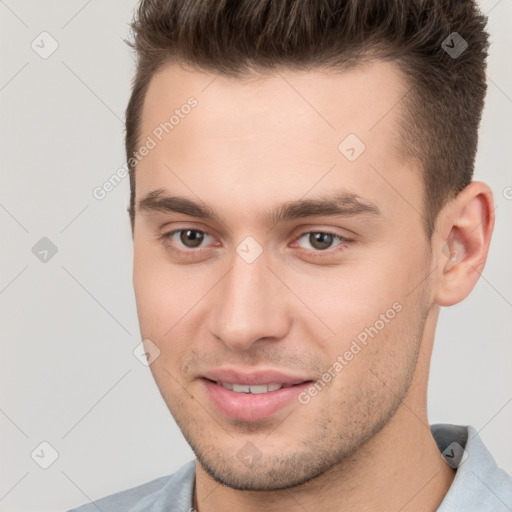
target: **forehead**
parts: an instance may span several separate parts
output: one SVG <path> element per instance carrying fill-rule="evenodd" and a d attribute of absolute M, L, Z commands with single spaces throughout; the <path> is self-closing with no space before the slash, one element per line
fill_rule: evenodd
<path fill-rule="evenodd" d="M 242 136 L 264 127 L 266 132 L 285 130 L 292 135 L 302 131 L 305 126 L 309 127 L 308 136 L 327 137 L 350 132 L 367 135 L 379 126 L 380 130 L 396 123 L 402 97 L 408 88 L 397 66 L 393 63 L 376 60 L 344 71 L 314 69 L 305 71 L 285 69 L 260 73 L 252 72 L 239 78 L 228 77 L 212 73 L 191 70 L 177 64 L 169 64 L 153 76 L 146 95 L 143 110 L 143 132 L 149 132 L 193 96 L 197 99 L 199 108 L 194 109 L 194 117 L 201 117 L 201 123 L 196 123 L 195 130 L 202 124 L 204 136 L 211 135 L 212 130 L 227 136 Z"/>
<path fill-rule="evenodd" d="M 301 197 L 310 190 L 324 191 L 337 185 L 346 186 L 348 191 L 368 197 L 374 202 L 377 197 L 396 201 L 396 186 L 418 189 L 421 180 L 408 161 L 403 163 L 400 150 L 399 121 L 407 86 L 394 63 L 375 61 L 344 71 L 311 70 L 307 71 L 280 70 L 238 79 L 211 73 L 189 70 L 174 64 L 167 66 L 154 76 L 147 91 L 142 114 L 141 145 L 150 138 L 154 143 L 150 153 L 139 162 L 137 169 L 137 196 L 162 188 L 179 188 L 180 192 L 208 194 L 215 190 L 218 202 L 233 201 L 234 194 L 240 201 L 240 205 Z"/>

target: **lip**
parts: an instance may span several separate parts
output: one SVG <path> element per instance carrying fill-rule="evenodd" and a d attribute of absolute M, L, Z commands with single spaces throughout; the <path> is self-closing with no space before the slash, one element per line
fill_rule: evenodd
<path fill-rule="evenodd" d="M 258 385 L 279 384 L 290 386 L 312 380 L 311 378 L 303 376 L 293 375 L 283 372 L 271 369 L 261 369 L 256 371 L 246 372 L 233 368 L 221 368 L 208 371 L 200 376 L 213 381 L 217 381 L 234 384 Z"/>
<path fill-rule="evenodd" d="M 217 410 L 226 417 L 233 419 L 252 422 L 266 419 L 275 414 L 296 400 L 297 396 L 312 383 L 311 379 L 289 375 L 275 370 L 264 370 L 248 373 L 232 369 L 219 369 L 207 373 L 199 379 L 205 389 L 205 393 Z M 223 387 L 219 382 L 251 385 L 278 384 L 286 386 L 277 390 L 259 394 L 245 393 L 238 393 Z"/>

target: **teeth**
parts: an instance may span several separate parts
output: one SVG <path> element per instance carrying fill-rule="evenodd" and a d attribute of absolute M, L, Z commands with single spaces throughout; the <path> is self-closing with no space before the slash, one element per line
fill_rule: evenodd
<path fill-rule="evenodd" d="M 268 391 L 268 386 L 266 385 L 253 385 L 251 386 L 250 387 L 250 392 L 254 394 L 258 394 L 265 393 Z"/>
<path fill-rule="evenodd" d="M 249 393 L 250 391 L 250 386 L 248 385 L 233 384 L 233 391 L 238 392 Z"/>
<path fill-rule="evenodd" d="M 218 382 L 225 388 L 231 390 L 235 392 L 242 393 L 262 394 L 271 391 L 275 391 L 283 387 L 283 386 L 279 384 L 259 385 L 232 384 L 228 383 Z"/>

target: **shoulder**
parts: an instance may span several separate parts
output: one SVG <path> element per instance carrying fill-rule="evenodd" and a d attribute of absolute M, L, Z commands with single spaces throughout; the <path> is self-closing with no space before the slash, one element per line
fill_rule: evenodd
<path fill-rule="evenodd" d="M 170 512 L 177 510 L 185 512 L 192 507 L 192 496 L 195 477 L 195 461 L 190 461 L 179 469 L 176 473 L 158 478 L 140 485 L 105 497 L 73 509 L 67 512 L 96 512 L 100 510 L 104 512 L 142 512 L 146 511 L 157 512 L 161 511 Z"/>
<path fill-rule="evenodd" d="M 438 511 L 439 512 L 446 512 L 454 510 L 463 510 L 467 512 L 509 512 L 512 508 L 512 477 L 497 465 L 494 459 L 481 440 L 476 429 L 470 426 L 466 427 L 451 425 L 432 425 L 432 432 L 445 459 L 450 464 L 448 457 L 453 457 L 459 450 L 457 469 L 454 480 Z"/>

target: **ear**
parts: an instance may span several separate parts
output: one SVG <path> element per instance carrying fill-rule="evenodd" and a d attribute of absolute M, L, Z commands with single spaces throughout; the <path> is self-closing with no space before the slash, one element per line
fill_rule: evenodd
<path fill-rule="evenodd" d="M 433 301 L 441 306 L 448 306 L 458 303 L 469 295 L 479 278 L 486 261 L 495 219 L 493 198 L 491 189 L 485 184 L 480 182 L 472 182 L 440 211 L 431 246 L 437 255 L 437 266 Z"/>

